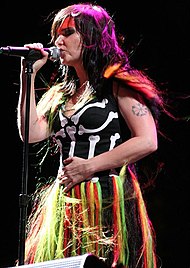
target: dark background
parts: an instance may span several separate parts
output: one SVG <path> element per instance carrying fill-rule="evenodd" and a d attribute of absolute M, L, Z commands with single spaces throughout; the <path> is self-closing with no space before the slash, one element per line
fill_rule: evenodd
<path fill-rule="evenodd" d="M 134 65 L 146 70 L 159 85 L 164 90 L 169 94 L 169 103 L 171 112 L 177 117 L 184 117 L 190 114 L 189 104 L 190 100 L 187 96 L 190 92 L 190 55 L 189 51 L 190 47 L 189 37 L 190 29 L 190 0 L 168 1 L 129 1 L 95 1 L 114 15 L 117 27 L 122 33 L 126 34 L 126 43 L 135 51 L 131 59 Z M 190 209 L 189 186 L 190 175 L 189 168 L 190 162 L 189 147 L 190 143 L 189 139 L 190 129 L 188 120 L 177 121 L 162 115 L 160 125 L 168 139 L 160 138 L 158 152 L 160 161 L 164 163 L 163 168 L 152 188 L 144 194 L 147 201 L 147 207 L 157 235 L 157 251 L 163 268 L 190 268 L 189 252 L 190 246 L 190 224 L 189 215 Z M 0 254 L 0 267 L 14 266 L 14 263 L 18 256 L 19 211 L 18 198 L 21 191 L 21 186 L 23 166 L 23 145 L 18 135 L 16 110 L 17 106 L 19 89 L 20 58 L 0 55 L 1 117 L 1 166 L 2 170 L 0 192 L 1 201 Z M 54 1 L 50 2 L 40 1 L 25 2 L 21 4 L 7 1 L 2 2 L 0 12 L 0 47 L 9 46 L 22 46 L 26 43 L 35 42 L 42 42 L 46 47 L 49 39 L 50 24 L 44 23 L 45 19 L 50 12 L 57 10 L 77 1 Z M 31 191 L 35 171 L 30 157 L 29 166 L 28 187 Z M 49 172 L 47 164 L 45 170 Z"/>

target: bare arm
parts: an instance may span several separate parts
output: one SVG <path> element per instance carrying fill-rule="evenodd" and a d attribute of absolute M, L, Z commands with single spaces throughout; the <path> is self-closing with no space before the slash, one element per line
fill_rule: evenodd
<path fill-rule="evenodd" d="M 157 132 L 154 120 L 150 111 L 143 101 L 141 96 L 137 93 L 120 87 L 118 94 L 118 103 L 121 113 L 127 124 L 131 132 L 131 138 L 126 141 L 112 150 L 104 153 L 90 160 L 96 168 L 100 171 L 106 169 L 115 168 L 121 166 L 125 163 L 133 163 L 139 160 L 153 152 L 157 149 Z"/>
<path fill-rule="evenodd" d="M 37 142 L 43 140 L 49 136 L 48 124 L 47 123 L 46 119 L 42 116 L 37 114 L 36 106 L 35 91 L 34 85 L 35 81 L 36 74 L 37 72 L 45 63 L 47 61 L 48 53 L 42 51 L 43 58 L 39 60 L 36 61 L 33 65 L 33 72 L 31 76 L 30 100 L 29 125 L 29 143 L 32 143 Z M 17 119 L 19 134 L 21 139 L 24 140 L 25 127 L 26 105 L 26 100 L 27 80 L 27 76 L 25 72 L 26 65 L 27 63 L 25 59 L 22 59 L 21 65 L 20 82 L 20 94 L 18 104 L 17 115 Z M 38 49 L 42 48 L 39 43 L 35 45 L 26 45 L 26 47 Z"/>

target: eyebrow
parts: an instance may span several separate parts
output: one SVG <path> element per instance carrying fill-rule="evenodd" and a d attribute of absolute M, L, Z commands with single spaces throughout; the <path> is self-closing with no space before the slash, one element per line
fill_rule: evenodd
<path fill-rule="evenodd" d="M 59 27 L 57 30 L 57 33 L 63 33 L 69 30 L 76 30 L 76 28 L 72 26 L 70 26 L 66 28 Z"/>

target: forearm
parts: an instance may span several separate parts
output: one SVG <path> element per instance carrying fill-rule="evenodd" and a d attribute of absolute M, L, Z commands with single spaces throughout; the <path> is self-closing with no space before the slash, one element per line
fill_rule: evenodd
<path fill-rule="evenodd" d="M 105 170 L 112 169 L 123 166 L 125 164 L 133 163 L 143 158 L 153 152 L 157 149 L 157 144 L 156 140 L 147 140 L 147 138 L 139 137 L 134 137 L 120 145 L 110 151 L 104 153 L 94 157 L 88 160 L 88 162 L 93 174 L 94 173 Z"/>
<path fill-rule="evenodd" d="M 20 76 L 20 94 L 18 103 L 17 114 L 17 119 L 19 134 L 22 140 L 26 139 L 25 138 L 25 133 L 26 113 L 26 105 L 30 105 L 29 116 L 29 142 L 35 142 L 43 139 L 47 137 L 47 135 L 43 135 L 40 133 L 43 133 L 42 129 L 47 129 L 47 124 L 46 120 L 43 119 L 38 116 L 36 108 L 35 90 L 34 87 L 35 78 L 36 74 L 35 73 L 31 75 L 31 86 L 29 94 L 30 94 L 30 102 L 26 104 L 27 87 L 27 76 L 24 72 L 24 70 L 22 70 Z"/>

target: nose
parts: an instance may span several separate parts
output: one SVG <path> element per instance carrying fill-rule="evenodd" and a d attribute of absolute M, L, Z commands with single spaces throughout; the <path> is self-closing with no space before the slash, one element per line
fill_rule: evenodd
<path fill-rule="evenodd" d="M 55 41 L 55 45 L 58 47 L 64 44 L 64 39 L 63 35 L 59 35 Z"/>

